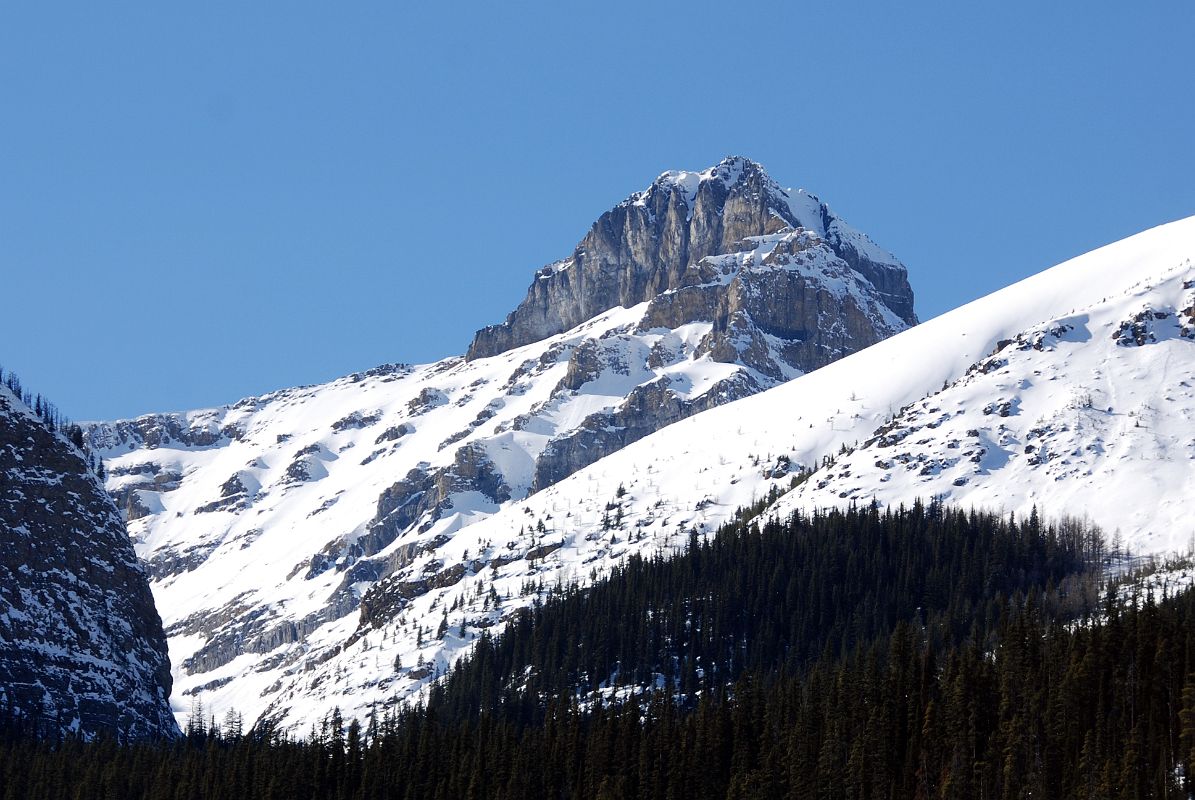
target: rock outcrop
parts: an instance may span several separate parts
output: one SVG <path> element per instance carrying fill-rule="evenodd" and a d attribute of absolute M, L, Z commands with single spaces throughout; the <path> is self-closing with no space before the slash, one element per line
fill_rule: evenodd
<path fill-rule="evenodd" d="M 151 594 L 147 575 L 137 558 L 119 513 L 80 451 L 36 416 L 6 388 L 0 387 L 0 528 L 4 546 L 0 550 L 0 714 L 22 719 L 46 734 L 108 735 L 128 739 L 177 735 L 178 730 L 168 704 L 172 682 L 165 635 Z"/>
<path fill-rule="evenodd" d="M 554 484 L 585 467 L 662 428 L 705 410 L 757 393 L 761 388 L 748 372 L 739 372 L 717 384 L 709 391 L 690 399 L 680 397 L 670 389 L 670 379 L 666 376 L 652 383 L 636 387 L 618 408 L 589 416 L 579 428 L 551 441 L 537 460 L 532 491 L 536 492 Z"/>

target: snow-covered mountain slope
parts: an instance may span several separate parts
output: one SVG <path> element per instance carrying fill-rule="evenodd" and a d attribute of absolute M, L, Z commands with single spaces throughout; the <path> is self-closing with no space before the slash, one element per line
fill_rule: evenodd
<path fill-rule="evenodd" d="M 1195 216 L 1147 231 L 1067 262 L 767 392 L 710 411 L 660 431 L 525 501 L 533 516 L 566 506 L 574 515 L 598 511 L 623 487 L 622 515 L 636 530 L 662 533 L 661 519 L 678 530 L 711 529 L 739 506 L 789 488 L 799 467 L 818 467 L 828 455 L 836 460 L 772 504 L 772 513 L 858 501 L 908 502 L 937 496 L 1025 513 L 1035 504 L 1046 514 L 1085 514 L 1144 553 L 1186 547 L 1193 527 L 1182 517 L 1181 502 L 1195 491 L 1195 319 Z M 471 532 L 482 536 L 489 526 L 513 525 L 506 510 Z"/>
<path fill-rule="evenodd" d="M 1195 524 L 1187 507 L 1195 492 L 1195 248 L 1177 256 L 1170 271 L 1160 270 L 1125 288 L 1110 278 L 1092 276 L 1107 298 L 1088 304 L 1071 295 L 1072 309 L 1020 330 L 1007 329 L 994 346 L 939 392 L 902 407 L 853 451 L 792 492 L 778 508 L 821 506 L 852 500 L 897 503 L 916 497 L 939 497 L 952 503 L 1025 512 L 1035 505 L 1052 512 L 1087 516 L 1144 553 L 1180 549 L 1195 543 Z"/>
<path fill-rule="evenodd" d="M 0 384 L 0 566 L 0 718 L 18 718 L 50 735 L 114 736 L 124 738 L 160 737 L 178 734 L 168 703 L 171 686 L 166 641 L 144 569 L 136 557 L 122 520 L 84 454 L 5 386 Z"/>
<path fill-rule="evenodd" d="M 504 616 L 558 582 L 591 581 L 633 553 L 651 553 L 683 546 L 692 532 L 710 533 L 742 507 L 789 490 L 802 467 L 816 465 L 842 448 L 882 435 L 900 444 L 884 447 L 878 440 L 820 470 L 772 504 L 769 514 L 872 498 L 905 503 L 939 494 L 1027 514 L 1034 503 L 1049 515 L 1099 513 L 1095 520 L 1139 550 L 1162 551 L 1187 544 L 1190 533 L 1180 506 L 1195 490 L 1191 384 L 1195 378 L 1192 308 L 1195 282 L 1195 217 L 1155 229 L 1070 261 L 776 388 L 676 423 L 458 532 L 433 553 L 417 554 L 402 573 L 378 582 L 366 592 L 359 618 L 344 617 L 327 631 L 345 645 L 337 655 L 279 692 L 272 709 L 295 708 L 326 692 L 337 693 L 351 713 L 361 714 L 412 693 L 464 651 L 479 630 L 499 625 Z M 923 471 L 932 458 L 957 451 L 981 459 Z M 873 486 L 854 479 L 870 464 Z M 897 463 L 891 469 L 873 466 L 880 458 Z M 899 463 L 905 450 L 917 470 Z M 1045 439 L 1048 457 L 1039 465 L 1040 448 Z"/>
<path fill-rule="evenodd" d="M 419 366 L 390 365 L 319 386 L 285 390 L 223 408 L 91 425 L 88 439 L 108 461 L 108 487 L 125 511 L 139 552 L 149 565 L 175 668 L 175 708 L 184 717 L 194 697 L 219 714 L 230 708 L 304 728 L 336 705 L 358 715 L 371 703 L 417 690 L 436 669 L 419 663 L 418 642 L 437 638 L 439 605 L 416 623 L 404 608 L 460 583 L 488 563 L 542 558 L 552 547 L 542 536 L 505 550 L 454 546 L 464 530 L 645 436 L 694 414 L 774 386 L 907 328 L 912 299 L 903 266 L 804 192 L 782 190 L 751 161 L 730 159 L 701 173 L 668 173 L 602 217 L 574 255 L 589 266 L 540 270 L 532 286 L 550 286 L 548 316 L 581 320 L 575 326 L 489 353 Z M 594 298 L 598 281 L 625 282 L 616 302 L 572 308 L 578 297 Z M 683 253 L 656 258 L 669 235 L 683 238 Z M 646 196 L 663 216 L 646 215 L 639 203 Z M 387 626 L 405 626 L 392 645 Z"/>

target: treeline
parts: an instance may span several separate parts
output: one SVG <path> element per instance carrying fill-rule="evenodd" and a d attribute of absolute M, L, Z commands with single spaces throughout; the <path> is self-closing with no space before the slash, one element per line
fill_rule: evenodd
<path fill-rule="evenodd" d="M 749 672 L 799 671 L 811 658 L 838 659 L 890 633 L 899 622 L 915 622 L 931 642 L 957 641 L 974 627 L 991 633 L 1005 598 L 1037 588 L 1054 594 L 1060 612 L 1076 618 L 1094 608 L 1104 547 L 1099 532 L 1072 521 L 1043 527 L 1035 511 L 1022 525 L 1010 517 L 917 503 L 910 509 L 858 508 L 727 527 L 703 543 L 694 533 L 683 557 L 633 558 L 597 585 L 555 593 L 543 604 L 519 611 L 500 637 L 481 636 L 472 655 L 458 665 L 430 699 L 432 712 L 457 719 L 489 709 L 532 722 L 543 708 L 537 698 L 656 685 L 689 700 Z"/>
<path fill-rule="evenodd" d="M 243 735 L 234 715 L 223 725 L 195 723 L 177 743 L 39 742 L 12 732 L 1 741 L 3 797 L 252 798 L 824 798 L 1134 798 L 1191 796 L 1195 750 L 1195 595 L 1122 597 L 1096 587 L 1102 550 L 1098 534 L 1073 523 L 1055 527 L 930 505 L 883 513 L 873 507 L 729 529 L 673 559 L 636 560 L 593 588 L 568 591 L 527 612 L 452 673 L 426 706 L 406 707 L 360 726 L 333 715 L 305 741 L 256 730 Z"/>
<path fill-rule="evenodd" d="M 13 372 L 0 367 L 0 381 L 23 403 L 31 409 L 47 428 L 64 436 L 78 449 L 86 454 L 91 467 L 101 479 L 105 476 L 102 459 L 96 457 L 87 444 L 82 428 L 60 412 L 56 405 L 39 393 L 34 393 L 24 386 L 19 377 Z"/>

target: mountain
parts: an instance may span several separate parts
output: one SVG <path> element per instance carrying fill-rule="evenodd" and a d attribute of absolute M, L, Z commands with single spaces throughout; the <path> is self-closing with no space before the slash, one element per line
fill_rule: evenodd
<path fill-rule="evenodd" d="M 593 582 L 636 553 L 648 555 L 683 548 L 692 535 L 707 536 L 749 506 L 779 517 L 797 507 L 882 501 L 901 504 L 936 496 L 962 504 L 983 502 L 1020 515 L 1087 515 L 1141 553 L 1158 553 L 1188 546 L 1190 532 L 1181 503 L 1195 488 L 1191 425 L 1195 402 L 1195 319 L 1195 218 L 1163 226 L 1074 259 L 768 391 L 677 422 L 518 502 L 508 503 L 456 532 L 432 552 L 410 549 L 406 565 L 365 589 L 359 614 L 332 625 L 340 650 L 277 694 L 268 713 L 284 709 L 286 718 L 336 697 L 348 713 L 360 716 L 417 690 L 467 650 L 480 631 L 495 629 L 555 585 Z M 1043 438 L 1061 453 L 1042 462 L 1038 449 Z M 937 445 L 954 463 L 927 463 Z M 855 477 L 869 461 L 871 484 Z M 1078 434 L 1082 443 L 1060 447 Z"/>
<path fill-rule="evenodd" d="M 534 580 L 528 564 L 555 564 L 557 517 L 523 512 L 524 504 L 586 467 L 680 420 L 780 385 L 884 339 L 917 322 L 904 265 L 804 191 L 783 190 L 754 162 L 731 157 L 703 172 L 667 172 L 601 217 L 569 258 L 537 271 L 526 299 L 502 324 L 479 331 L 466 356 L 421 366 L 387 365 L 319 386 L 288 389 L 220 408 L 90 425 L 89 444 L 109 461 L 108 485 L 148 566 L 175 660 L 176 711 L 182 715 L 197 696 L 217 715 L 231 709 L 303 730 L 338 705 L 355 717 L 416 691 L 447 665 L 452 637 L 465 643 L 477 628 L 440 633 L 447 592 L 474 587 L 478 627 L 499 624 L 502 611 L 522 602 L 513 576 Z M 464 533 L 494 514 L 505 513 L 506 526 L 478 539 Z M 507 575 L 507 590 L 482 593 L 476 577 Z M 608 526 L 623 525 L 611 509 Z"/>
<path fill-rule="evenodd" d="M 0 552 L 0 717 L 23 719 L 43 733 L 77 733 L 89 738 L 101 734 L 129 739 L 178 735 L 178 729 L 168 703 L 172 681 L 164 632 L 151 595 L 147 575 L 139 562 L 117 509 L 82 452 L 28 407 L 6 386 L 0 386 L 0 524 L 4 545 Z"/>

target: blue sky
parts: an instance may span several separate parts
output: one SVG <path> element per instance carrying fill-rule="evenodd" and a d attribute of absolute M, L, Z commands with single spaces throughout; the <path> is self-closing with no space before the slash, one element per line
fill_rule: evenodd
<path fill-rule="evenodd" d="M 668 168 L 703 168 L 732 153 L 756 158 L 782 185 L 807 187 L 907 263 L 923 320 L 1088 249 L 1195 212 L 1195 4 L 1183 0 L 1132 5 L 1106 3 L 774 3 L 428 4 L 416 9 L 397 3 L 5 4 L 0 16 L 0 361 L 78 420 L 215 405 L 283 386 L 317 382 L 387 361 L 421 362 L 463 352 L 475 328 L 500 320 L 520 300 L 537 266 L 567 255 L 600 213 Z"/>

